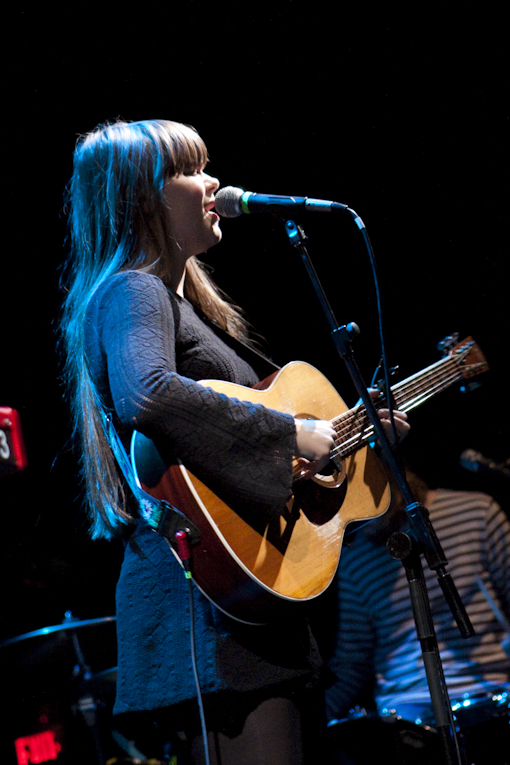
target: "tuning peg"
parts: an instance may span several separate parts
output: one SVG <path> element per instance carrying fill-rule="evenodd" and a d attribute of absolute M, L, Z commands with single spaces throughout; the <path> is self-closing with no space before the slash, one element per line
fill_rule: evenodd
<path fill-rule="evenodd" d="M 437 344 L 437 349 L 445 355 L 447 355 L 451 350 L 459 341 L 459 333 L 454 333 L 454 334 L 447 336 Z"/>

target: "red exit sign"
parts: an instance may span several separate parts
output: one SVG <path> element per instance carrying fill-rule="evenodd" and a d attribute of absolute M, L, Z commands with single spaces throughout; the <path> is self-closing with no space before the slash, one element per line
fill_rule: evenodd
<path fill-rule="evenodd" d="M 61 746 L 55 738 L 55 733 L 51 731 L 44 732 L 16 739 L 15 743 L 15 747 L 18 765 L 35 765 L 56 760 L 58 755 L 61 750 Z"/>

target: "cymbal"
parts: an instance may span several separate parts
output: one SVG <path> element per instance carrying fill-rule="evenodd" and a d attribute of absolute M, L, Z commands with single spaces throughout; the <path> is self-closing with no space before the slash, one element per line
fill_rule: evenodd
<path fill-rule="evenodd" d="M 106 624 L 117 621 L 115 616 L 110 616 L 84 620 L 76 619 L 66 619 L 61 624 L 45 627 L 10 638 L 0 641 L 0 648 L 26 640 L 31 638 L 44 636 L 63 631 L 79 629 L 90 626 Z"/>

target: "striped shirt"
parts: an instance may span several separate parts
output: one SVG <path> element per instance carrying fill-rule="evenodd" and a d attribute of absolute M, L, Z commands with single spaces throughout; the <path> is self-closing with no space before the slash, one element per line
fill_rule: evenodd
<path fill-rule="evenodd" d="M 499 622 L 476 580 L 477 575 L 507 620 L 510 615 L 510 521 L 492 498 L 485 494 L 438 489 L 428 507 L 431 522 L 448 561 L 447 567 L 474 628 L 475 636 L 466 639 L 462 637 L 435 575 L 423 560 L 426 582 L 441 659 L 450 699 L 454 699 L 466 693 L 476 694 L 503 687 L 510 690 L 510 658 L 501 645 L 507 634 Z M 339 680 L 326 692 L 329 719 L 340 719 L 356 703 L 363 688 L 373 678 L 375 700 L 380 714 L 410 703 L 431 703 L 420 645 L 416 632 L 406 574 L 402 563 L 391 558 L 384 545 L 376 544 L 359 531 L 352 546 L 343 549 L 337 577 L 339 620 L 335 651 L 328 663 Z"/>

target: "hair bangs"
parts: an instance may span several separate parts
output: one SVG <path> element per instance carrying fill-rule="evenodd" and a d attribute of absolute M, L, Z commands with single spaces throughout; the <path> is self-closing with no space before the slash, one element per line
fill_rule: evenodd
<path fill-rule="evenodd" d="M 177 175 L 194 171 L 204 167 L 208 161 L 208 156 L 207 149 L 204 142 L 195 129 L 189 126 L 173 122 L 168 122 L 164 125 L 167 127 L 167 145 L 169 153 L 169 162 L 167 168 L 167 175 Z"/>

